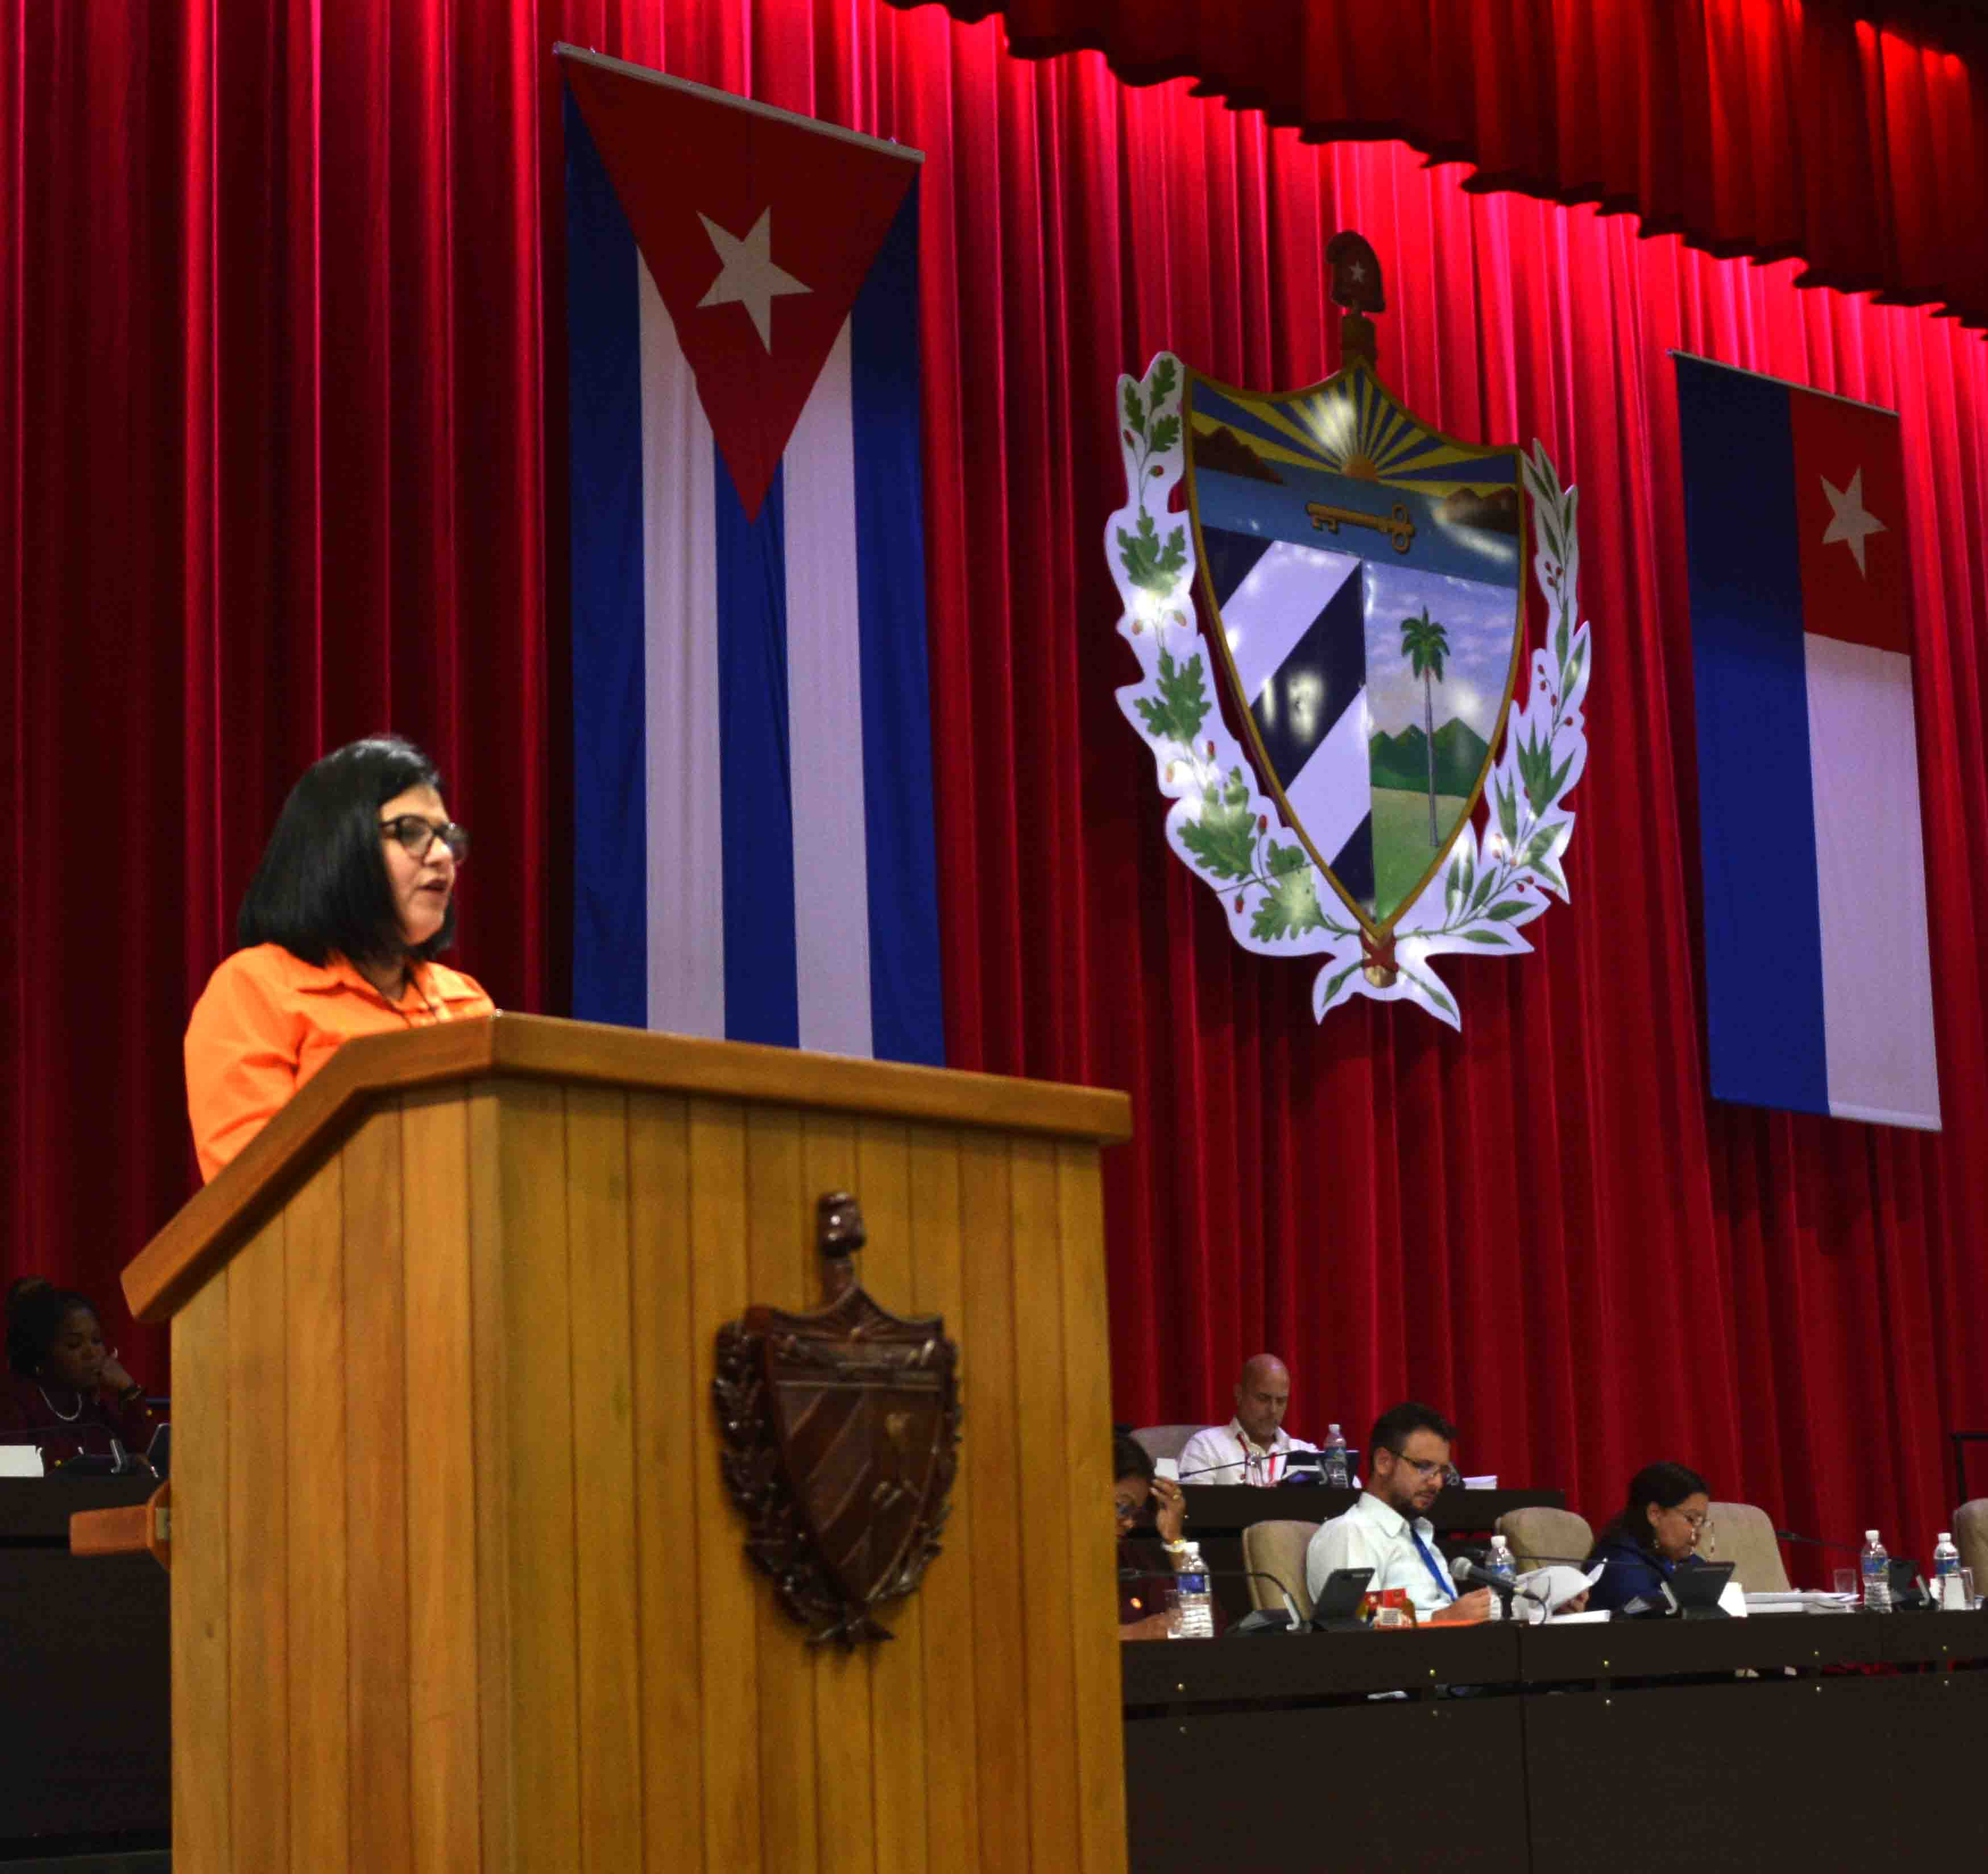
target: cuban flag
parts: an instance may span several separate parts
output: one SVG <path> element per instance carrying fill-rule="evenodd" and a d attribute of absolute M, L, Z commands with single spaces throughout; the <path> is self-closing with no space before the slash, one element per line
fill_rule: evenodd
<path fill-rule="evenodd" d="M 1712 1093 L 1726 1099 L 1931 1129 L 1940 1126 L 1914 705 L 1902 450 L 1895 414 L 1682 355 L 1677 366 L 1696 698 L 1709 1053 Z"/>
<path fill-rule="evenodd" d="M 563 46 L 571 434 L 576 1016 L 656 1029 L 928 1063 L 942 1062 L 921 488 L 917 153 Z"/>

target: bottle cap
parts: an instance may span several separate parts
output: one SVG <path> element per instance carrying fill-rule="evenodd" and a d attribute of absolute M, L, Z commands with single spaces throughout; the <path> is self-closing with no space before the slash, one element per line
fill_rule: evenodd
<path fill-rule="evenodd" d="M 1879 1533 L 1875 1528 L 1865 1531 L 1865 1539 L 1868 1544 L 1878 1542 Z"/>
<path fill-rule="evenodd" d="M 1341 1427 L 1336 1422 L 1329 1423 L 1329 1437 L 1337 1437 L 1341 1435 Z"/>
<path fill-rule="evenodd" d="M 1936 1539 L 1936 1546 L 1947 1545 L 1951 1540 L 1951 1535 L 1949 1531 L 1942 1531 L 1938 1533 Z"/>

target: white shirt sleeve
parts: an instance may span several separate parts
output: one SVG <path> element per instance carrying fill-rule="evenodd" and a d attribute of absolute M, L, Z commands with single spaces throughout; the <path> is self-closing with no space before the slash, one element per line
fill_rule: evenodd
<path fill-rule="evenodd" d="M 1306 1571 L 1308 1590 L 1315 1602 L 1330 1574 L 1337 1569 L 1353 1568 L 1378 1568 L 1380 1560 L 1371 1540 L 1371 1532 L 1363 1520 L 1349 1513 L 1326 1522 L 1315 1533 L 1307 1548 Z"/>
<path fill-rule="evenodd" d="M 1182 1450 L 1178 1466 L 1184 1482 L 1198 1486 L 1215 1486 L 1236 1481 L 1231 1473 L 1240 1470 L 1222 1447 L 1220 1427 L 1208 1427 L 1195 1433 Z M 1209 1467 L 1225 1467 L 1217 1470 Z"/>

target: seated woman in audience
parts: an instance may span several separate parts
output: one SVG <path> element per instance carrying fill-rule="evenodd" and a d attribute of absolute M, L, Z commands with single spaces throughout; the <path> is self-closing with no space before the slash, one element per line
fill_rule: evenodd
<path fill-rule="evenodd" d="M 1626 1505 L 1601 1531 L 1588 1558 L 1589 1564 L 1605 1559 L 1608 1564 L 1591 1592 L 1590 1607 L 1618 1612 L 1637 1599 L 1662 1599 L 1662 1585 L 1679 1567 L 1700 1565 L 1696 1548 L 1709 1519 L 1709 1487 L 1700 1474 L 1679 1463 L 1661 1462 L 1645 1467 L 1631 1480 Z"/>
<path fill-rule="evenodd" d="M 279 815 L 238 914 L 237 949 L 215 972 L 193 1011 L 184 1041 L 189 1111 L 202 1177 L 211 1180 L 346 1041 L 356 1036 L 493 1014 L 494 1004 L 478 983 L 432 961 L 454 938 L 456 874 L 468 852 L 467 833 L 448 818 L 438 772 L 421 751 L 396 737 L 382 736 L 353 742 L 320 759 L 296 784 Z"/>
<path fill-rule="evenodd" d="M 1158 1532 L 1170 1552 L 1168 1559 L 1176 1562 L 1183 1557 L 1173 1546 L 1182 1542 L 1185 1504 L 1177 1481 L 1156 1477 L 1152 1459 L 1139 1443 L 1126 1433 L 1115 1433 L 1114 1442 L 1114 1511 L 1119 1540 L 1120 1633 L 1122 1639 L 1169 1638 L 1169 1616 L 1164 1602 L 1168 1576 L 1151 1555 L 1138 1552 L 1152 1545 L 1131 1539 L 1131 1533 L 1149 1500 L 1155 1504 Z M 1128 1570 L 1146 1571 L 1135 1575 Z"/>
<path fill-rule="evenodd" d="M 36 1276 L 16 1281 L 8 1293 L 6 1307 L 7 1381 L 0 1391 L 0 1441 L 11 1447 L 39 1445 L 48 1468 L 80 1455 L 110 1457 L 113 1437 L 134 1457 L 144 1454 L 156 1427 L 144 1400 L 144 1388 L 106 1348 L 100 1320 L 87 1298 Z M 48 1438 L 19 1436 L 47 1431 Z"/>

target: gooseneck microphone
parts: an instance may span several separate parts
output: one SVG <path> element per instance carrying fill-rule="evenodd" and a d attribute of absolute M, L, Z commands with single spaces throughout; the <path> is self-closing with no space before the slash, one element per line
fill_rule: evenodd
<path fill-rule="evenodd" d="M 1773 1532 L 1777 1540 L 1800 1545 L 1819 1547 L 1848 1554 L 1861 1555 L 1863 1552 L 1860 1545 L 1844 1542 L 1797 1532 L 1788 1529 L 1777 1528 Z"/>

